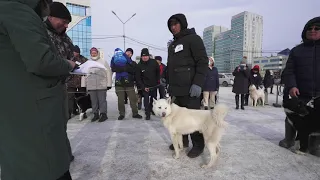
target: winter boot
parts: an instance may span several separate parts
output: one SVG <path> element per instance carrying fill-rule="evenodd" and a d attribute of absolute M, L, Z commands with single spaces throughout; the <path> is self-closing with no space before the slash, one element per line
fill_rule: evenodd
<path fill-rule="evenodd" d="M 285 138 L 279 142 L 279 146 L 284 148 L 288 149 L 295 145 L 296 131 L 294 127 L 289 123 L 288 118 L 286 118 L 285 123 Z"/>
<path fill-rule="evenodd" d="M 98 122 L 103 122 L 107 120 L 108 118 L 106 114 L 107 113 L 101 113 L 100 117 Z"/>
<path fill-rule="evenodd" d="M 245 100 L 245 95 L 243 94 L 241 94 L 241 109 L 244 110 Z"/>
<path fill-rule="evenodd" d="M 193 145 L 192 149 L 188 152 L 187 156 L 190 158 L 195 158 L 199 156 L 203 153 L 204 149 L 204 139 L 203 134 L 202 134 L 198 132 L 193 132 L 195 133 L 190 134 L 192 141 Z"/>
<path fill-rule="evenodd" d="M 311 135 L 309 140 L 309 144 L 310 154 L 314 155 L 315 156 L 320 157 L 320 136 L 318 135 Z"/>
<path fill-rule="evenodd" d="M 266 91 L 264 92 L 265 96 L 265 105 L 269 105 L 268 100 L 268 91 Z"/>
<path fill-rule="evenodd" d="M 207 110 L 209 109 L 208 106 L 205 106 L 204 109 Z"/>
<path fill-rule="evenodd" d="M 245 94 L 245 101 L 244 106 L 248 106 L 249 101 L 249 97 L 250 95 L 249 94 Z"/>
<path fill-rule="evenodd" d="M 236 109 L 239 109 L 239 95 L 236 95 L 235 98 L 236 105 Z"/>
<path fill-rule="evenodd" d="M 135 119 L 142 119 L 142 116 L 138 114 L 131 116 Z"/>
<path fill-rule="evenodd" d="M 188 148 L 189 146 L 189 142 L 188 135 L 183 135 L 183 148 Z M 174 150 L 173 144 L 172 143 L 169 147 L 170 150 Z"/>
<path fill-rule="evenodd" d="M 91 122 L 94 122 L 98 120 L 99 118 L 99 113 L 94 113 L 94 116 L 91 120 Z"/>
<path fill-rule="evenodd" d="M 123 120 L 125 117 L 126 116 L 120 115 L 118 118 L 118 120 Z"/>

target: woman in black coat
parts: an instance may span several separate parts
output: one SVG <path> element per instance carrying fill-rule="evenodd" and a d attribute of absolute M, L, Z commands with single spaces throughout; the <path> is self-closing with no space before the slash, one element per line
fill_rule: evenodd
<path fill-rule="evenodd" d="M 249 76 L 250 72 L 247 65 L 246 65 L 244 61 L 241 61 L 241 64 L 237 67 L 235 69 L 233 73 L 234 77 L 235 75 L 234 82 L 232 92 L 236 94 L 235 96 L 236 108 L 237 109 L 239 109 L 239 94 L 241 98 L 241 109 L 244 110 L 244 95 L 247 94 L 248 94 L 249 80 Z"/>
<path fill-rule="evenodd" d="M 271 88 L 272 87 L 274 83 L 273 76 L 271 74 L 270 70 L 266 70 L 266 72 L 263 80 L 263 84 L 265 89 L 264 88 L 265 96 L 265 104 L 268 105 L 268 88 Z"/>

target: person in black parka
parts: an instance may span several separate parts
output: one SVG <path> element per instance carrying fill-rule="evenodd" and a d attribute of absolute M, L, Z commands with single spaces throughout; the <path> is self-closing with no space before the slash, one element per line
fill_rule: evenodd
<path fill-rule="evenodd" d="M 151 59 L 150 56 L 149 51 L 147 48 L 143 48 L 141 52 L 141 59 L 137 66 L 136 70 L 136 80 L 138 85 L 142 90 L 144 101 L 146 120 L 150 120 L 151 113 L 154 114 L 152 110 L 153 104 L 153 99 L 157 99 L 157 91 L 160 79 L 160 69 L 158 64 L 155 59 Z"/>
<path fill-rule="evenodd" d="M 245 97 L 244 99 L 245 94 L 248 94 L 249 88 L 249 76 L 250 72 L 247 65 L 246 65 L 245 61 L 241 61 L 240 65 L 234 69 L 233 76 L 235 76 L 234 81 L 232 92 L 236 94 L 235 96 L 236 108 L 237 109 L 239 109 L 239 94 L 241 98 L 241 109 L 244 110 L 244 105 Z"/>
<path fill-rule="evenodd" d="M 302 100 L 306 103 L 313 98 L 320 96 L 320 17 L 315 17 L 307 22 L 303 30 L 302 34 L 302 38 L 303 42 L 291 50 L 289 56 L 286 66 L 285 70 L 283 73 L 283 80 L 285 87 L 288 90 L 291 97 L 297 97 Z M 286 148 L 291 148 L 294 144 L 294 137 L 296 133 L 294 128 L 288 128 L 291 127 L 286 124 L 286 137 L 280 141 L 279 145 Z M 317 137 L 315 142 L 310 141 L 309 151 L 312 154 L 320 157 L 320 149 L 319 145 L 320 137 Z M 319 109 L 319 103 L 315 101 L 314 107 L 316 110 Z M 290 129 L 291 133 L 287 133 Z"/>
<path fill-rule="evenodd" d="M 169 85 L 169 95 L 175 97 L 174 103 L 179 106 L 191 109 L 200 109 L 201 103 L 200 98 L 208 68 L 208 59 L 202 38 L 197 35 L 194 28 L 188 29 L 188 24 L 185 15 L 181 14 L 175 14 L 169 18 L 167 25 L 175 40 L 169 44 L 168 51 L 167 76 L 167 81 Z M 204 146 L 204 141 L 203 136 L 200 132 L 195 132 L 190 135 L 194 147 L 188 152 L 188 157 L 193 158 L 198 157 L 203 152 Z M 186 148 L 189 143 L 188 139 L 188 135 L 183 135 L 183 143 Z M 171 144 L 169 149 L 174 150 L 173 146 Z"/>
<path fill-rule="evenodd" d="M 263 83 L 265 90 L 264 88 L 265 96 L 265 104 L 268 105 L 268 88 L 271 88 L 273 86 L 274 82 L 273 76 L 271 74 L 270 70 L 266 70 L 266 71 L 265 75 L 263 79 Z"/>

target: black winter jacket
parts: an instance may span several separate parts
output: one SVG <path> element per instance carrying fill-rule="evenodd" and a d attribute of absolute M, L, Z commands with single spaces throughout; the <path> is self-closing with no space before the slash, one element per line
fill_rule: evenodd
<path fill-rule="evenodd" d="M 250 85 L 252 85 L 252 84 L 256 86 L 256 87 L 258 90 L 263 83 L 262 78 L 259 72 L 258 73 L 254 73 L 251 69 L 250 74 L 250 79 L 249 77 L 250 82 Z"/>
<path fill-rule="evenodd" d="M 167 80 L 169 84 L 169 92 L 171 96 L 184 96 L 189 95 L 190 88 L 194 84 L 203 87 L 208 69 L 208 58 L 206 52 L 202 39 L 196 33 L 194 28 L 190 29 L 187 29 L 187 22 L 186 17 L 182 14 L 177 14 L 170 17 L 168 21 L 168 27 L 170 31 L 170 27 L 169 20 L 173 18 L 179 21 L 182 29 L 180 33 L 174 35 L 174 41 L 169 45 L 168 49 Z"/>
<path fill-rule="evenodd" d="M 316 17 L 307 22 L 302 33 L 303 43 L 293 48 L 290 53 L 286 66 L 285 70 L 283 73 L 283 80 L 285 85 L 289 90 L 294 87 L 298 88 L 301 96 L 314 97 L 320 95 L 320 40 L 316 41 L 311 41 L 306 38 L 306 34 L 307 28 L 311 25 L 315 23 L 320 23 L 320 17 Z"/>
<path fill-rule="evenodd" d="M 137 66 L 137 70 L 135 76 L 136 82 L 137 84 L 141 89 L 155 87 L 152 89 L 156 89 L 156 87 L 159 83 L 160 79 L 160 68 L 158 63 L 153 59 L 149 59 L 149 60 L 145 62 L 141 60 L 140 61 Z"/>

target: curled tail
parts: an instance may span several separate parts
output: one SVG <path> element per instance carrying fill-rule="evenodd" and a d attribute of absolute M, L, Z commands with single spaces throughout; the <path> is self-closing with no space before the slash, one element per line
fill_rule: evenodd
<path fill-rule="evenodd" d="M 223 104 L 217 104 L 212 111 L 212 116 L 215 121 L 216 125 L 219 127 L 225 128 L 228 124 L 225 120 L 224 120 L 228 112 L 229 107 L 228 109 L 227 105 Z"/>

